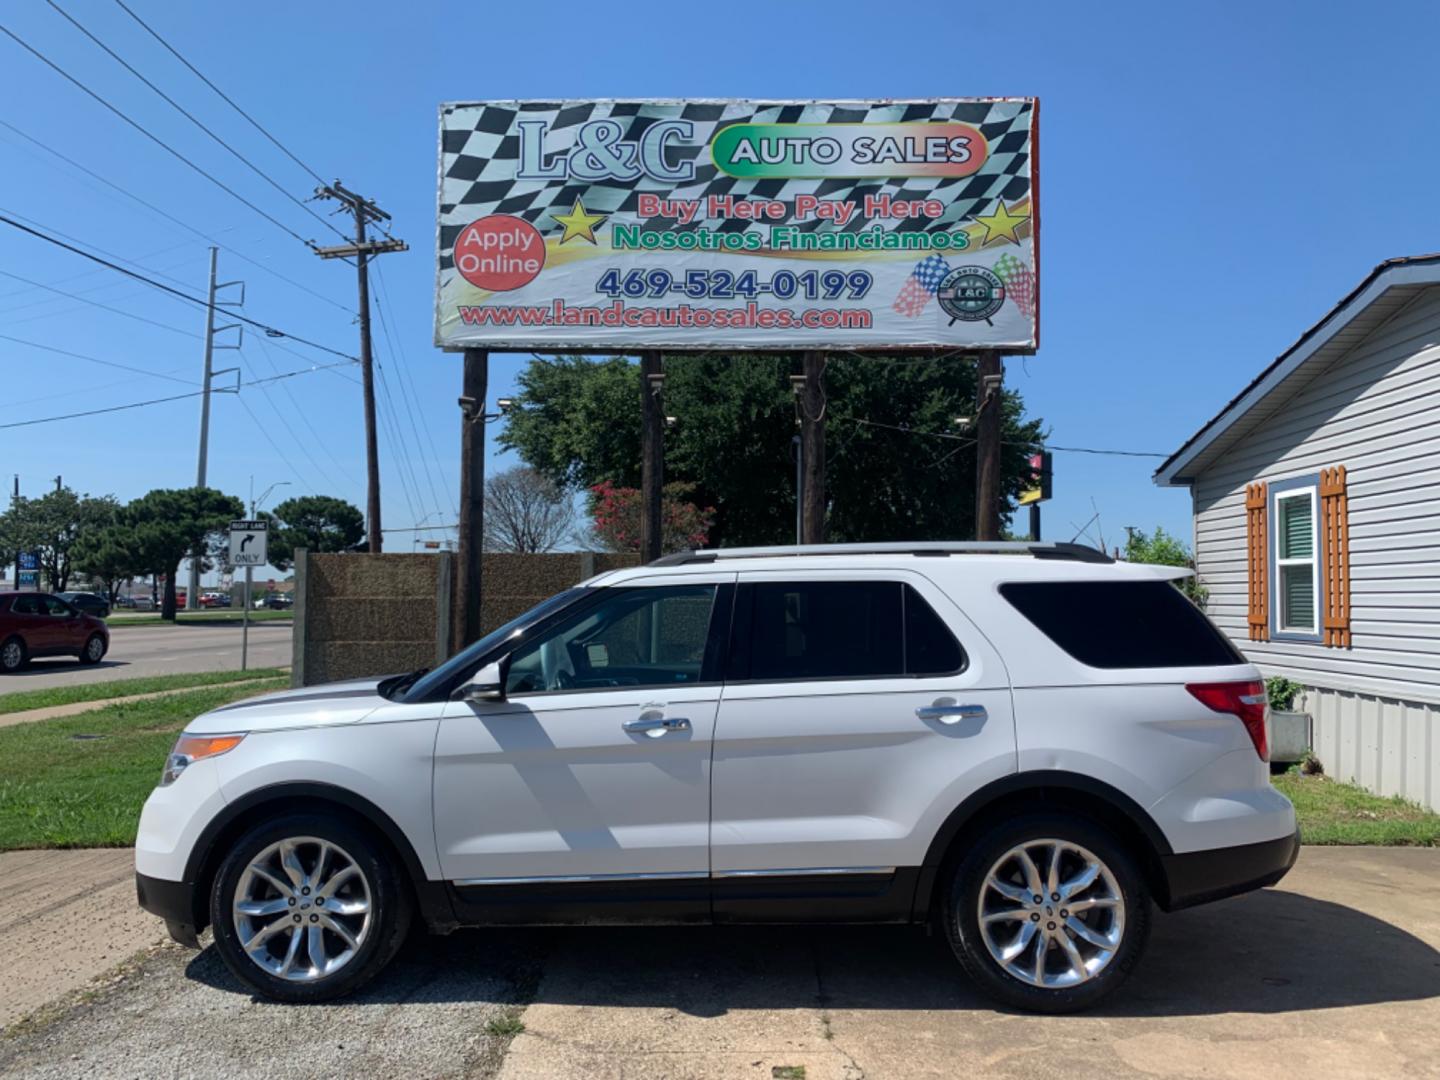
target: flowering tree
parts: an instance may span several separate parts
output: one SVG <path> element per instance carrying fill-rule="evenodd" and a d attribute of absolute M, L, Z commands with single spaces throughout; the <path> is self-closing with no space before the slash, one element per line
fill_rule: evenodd
<path fill-rule="evenodd" d="M 590 487 L 589 509 L 595 538 L 606 550 L 620 552 L 638 552 L 640 548 L 641 492 L 635 488 L 619 487 L 606 480 Z M 713 523 L 715 511 L 713 507 L 700 508 L 689 498 L 697 486 L 690 483 L 675 482 L 663 486 L 661 505 L 661 544 L 663 553 L 704 546 Z"/>

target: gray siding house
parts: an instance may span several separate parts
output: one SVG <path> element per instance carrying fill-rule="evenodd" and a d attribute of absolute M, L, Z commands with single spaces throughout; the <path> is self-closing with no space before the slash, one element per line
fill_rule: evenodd
<path fill-rule="evenodd" d="M 1307 687 L 1304 706 L 1315 718 L 1313 749 L 1331 775 L 1440 809 L 1440 259 L 1439 255 L 1384 262 L 1171 456 L 1155 473 L 1156 484 L 1191 489 L 1197 574 L 1209 591 L 1208 612 L 1242 651 L 1267 674 L 1286 675 Z"/>

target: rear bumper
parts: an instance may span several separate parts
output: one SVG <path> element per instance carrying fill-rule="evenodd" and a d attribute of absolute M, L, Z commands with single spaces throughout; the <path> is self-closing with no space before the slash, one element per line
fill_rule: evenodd
<path fill-rule="evenodd" d="M 1260 843 L 1160 856 L 1164 895 L 1156 898 L 1164 910 L 1173 911 L 1232 896 L 1275 884 L 1280 881 L 1294 864 L 1299 852 L 1300 838 L 1298 829 L 1291 835 Z"/>
<path fill-rule="evenodd" d="M 136 873 L 137 900 L 141 908 L 162 918 L 172 939 L 183 945 L 198 949 L 198 932 L 203 926 L 203 918 L 197 910 L 196 886 L 190 882 L 164 880 Z"/>

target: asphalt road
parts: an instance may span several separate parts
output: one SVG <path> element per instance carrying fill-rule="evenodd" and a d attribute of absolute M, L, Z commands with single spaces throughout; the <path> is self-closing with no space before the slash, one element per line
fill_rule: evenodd
<path fill-rule="evenodd" d="M 82 665 L 70 657 L 37 659 L 20 672 L 0 677 L 0 693 L 159 675 L 240 669 L 242 626 L 225 624 L 205 625 L 179 624 L 172 626 L 112 627 L 110 651 L 99 665 Z M 292 623 L 286 622 L 260 622 L 250 626 L 248 668 L 287 666 L 291 663 Z"/>
<path fill-rule="evenodd" d="M 74 1078 L 176 1076 L 230 1080 L 359 1076 L 630 1080 L 803 1077 L 807 1080 L 859 1080 L 976 1077 L 1030 1080 L 1272 1080 L 1281 1075 L 1331 1080 L 1435 1076 L 1440 1056 L 1440 922 L 1434 900 L 1440 850 L 1308 847 L 1281 887 L 1155 919 L 1149 953 L 1128 985 L 1099 1009 L 1075 1016 L 1039 1017 L 999 1010 L 968 985 L 942 942 L 915 928 L 841 927 L 495 929 L 413 939 L 390 969 L 352 999 L 319 1006 L 283 1006 L 256 999 L 232 978 L 211 949 L 196 953 L 169 944 L 0 1038 L 0 1077 L 63 1080 Z M 27 916 L 23 889 L 0 878 L 4 955 L 23 961 L 55 926 L 61 939 L 87 926 L 96 952 L 121 928 L 52 899 Z M 522 1002 L 524 1031 L 510 1041 L 494 1021 L 514 1015 Z M 152 937 L 129 938 L 137 949 Z"/>

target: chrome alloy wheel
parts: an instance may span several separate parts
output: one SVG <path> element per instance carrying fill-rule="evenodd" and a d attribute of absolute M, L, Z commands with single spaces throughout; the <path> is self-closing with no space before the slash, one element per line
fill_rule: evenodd
<path fill-rule="evenodd" d="M 370 884 L 352 856 L 331 841 L 309 836 L 284 839 L 265 848 L 254 857 L 241 874 L 232 902 L 236 935 L 244 952 L 254 963 L 273 976 L 296 982 L 314 981 L 336 973 L 353 959 L 371 930 L 373 904 Z"/>
<path fill-rule="evenodd" d="M 1120 947 L 1125 929 L 1125 908 L 1120 888 L 1110 869 L 1089 850 L 1068 841 L 1047 838 L 1028 841 L 1003 854 L 990 868 L 979 894 L 978 920 L 982 938 L 992 958 L 1007 973 L 1026 984 L 1045 989 L 1073 987 L 1095 977 L 1108 966 Z"/>
<path fill-rule="evenodd" d="M 19 642 L 13 640 L 5 643 L 0 654 L 0 662 L 6 670 L 12 670 L 19 667 L 24 657 L 23 648 Z"/>
<path fill-rule="evenodd" d="M 86 658 L 93 662 L 97 662 L 103 657 L 105 649 L 105 643 L 98 635 L 94 635 L 88 641 L 85 648 Z"/>

